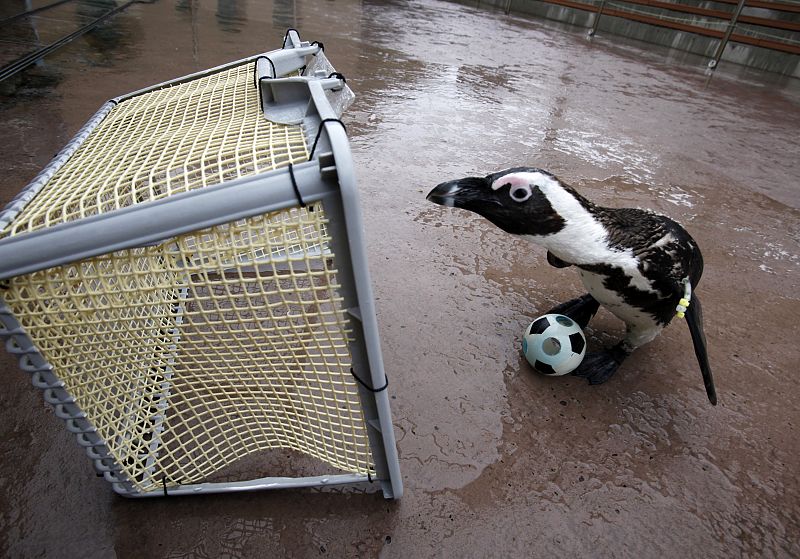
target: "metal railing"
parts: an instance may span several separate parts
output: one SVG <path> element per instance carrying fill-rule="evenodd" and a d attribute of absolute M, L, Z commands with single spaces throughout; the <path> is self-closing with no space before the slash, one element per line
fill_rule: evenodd
<path fill-rule="evenodd" d="M 769 49 L 790 54 L 800 54 L 800 14 L 800 2 L 791 1 L 751 0 L 720 0 L 716 3 L 731 5 L 731 10 L 708 8 L 672 0 L 541 0 L 545 3 L 595 13 L 590 36 L 595 33 L 603 15 L 718 39 L 720 43 L 708 65 L 712 69 L 716 67 L 728 43 L 732 42 Z M 746 13 L 748 8 L 770 10 L 769 16 Z M 503 8 L 508 13 L 522 0 L 508 0 Z"/>

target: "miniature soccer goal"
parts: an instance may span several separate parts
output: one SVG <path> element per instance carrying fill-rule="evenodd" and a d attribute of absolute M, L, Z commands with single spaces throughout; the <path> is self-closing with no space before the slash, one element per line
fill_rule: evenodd
<path fill-rule="evenodd" d="M 386 498 L 400 498 L 402 487 L 362 233 L 362 224 L 347 135 L 334 106 L 351 92 L 326 60 L 321 44 L 304 42 L 290 29 L 281 48 L 108 101 L 65 148 L 0 215 L 0 336 L 45 397 L 116 492 L 130 497 L 379 482 Z M 239 461 L 276 464 L 272 452 L 293 463 L 276 466 L 278 474 L 231 480 Z"/>

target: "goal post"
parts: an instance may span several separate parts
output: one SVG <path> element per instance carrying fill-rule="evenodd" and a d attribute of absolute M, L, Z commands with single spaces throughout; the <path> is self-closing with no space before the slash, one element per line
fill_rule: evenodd
<path fill-rule="evenodd" d="M 0 213 L 0 338 L 85 450 L 98 470 L 122 496 L 156 496 L 379 482 L 386 498 L 400 498 L 402 487 L 353 166 L 346 132 L 333 105 L 349 92 L 343 76 L 331 70 L 320 44 L 301 41 L 296 31 L 288 31 L 282 48 L 161 84 L 109 101 L 20 195 Z M 280 451 L 288 461 L 297 453 L 307 458 L 307 468 L 283 463 L 276 474 L 231 480 L 236 464 Z"/>

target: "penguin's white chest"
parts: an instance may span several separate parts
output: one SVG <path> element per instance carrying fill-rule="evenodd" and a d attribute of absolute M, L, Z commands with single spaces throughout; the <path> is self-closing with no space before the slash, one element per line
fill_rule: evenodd
<path fill-rule="evenodd" d="M 607 288 L 604 284 L 605 276 L 603 275 L 583 270 L 579 270 L 582 281 L 588 292 L 603 306 L 620 319 L 632 326 L 638 326 L 643 327 L 655 324 L 653 317 L 637 308 L 626 303 L 619 292 Z"/>

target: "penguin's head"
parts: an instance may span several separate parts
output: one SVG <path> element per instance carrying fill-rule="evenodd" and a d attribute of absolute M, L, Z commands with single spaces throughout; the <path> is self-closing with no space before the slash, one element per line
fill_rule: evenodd
<path fill-rule="evenodd" d="M 485 177 L 469 177 L 439 184 L 426 196 L 429 201 L 445 206 L 464 209 L 479 214 L 506 232 L 517 235 L 545 236 L 562 230 L 565 225 L 565 218 L 554 209 L 553 203 L 557 198 L 570 197 L 574 199 L 581 199 L 574 191 L 562 183 L 552 174 L 537 168 L 518 167 L 491 174 Z"/>

